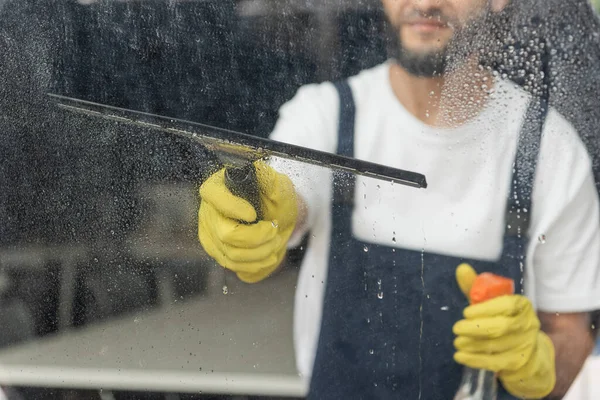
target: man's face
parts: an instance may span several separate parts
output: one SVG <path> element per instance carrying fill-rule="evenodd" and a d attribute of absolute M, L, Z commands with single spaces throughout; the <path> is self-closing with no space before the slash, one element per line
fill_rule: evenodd
<path fill-rule="evenodd" d="M 386 15 L 391 29 L 392 55 L 409 73 L 419 76 L 433 76 L 441 74 L 445 71 L 449 46 L 460 47 L 468 47 L 472 38 L 474 39 L 490 11 L 498 6 L 500 0 L 382 0 Z M 463 48 L 460 53 L 465 53 Z"/>

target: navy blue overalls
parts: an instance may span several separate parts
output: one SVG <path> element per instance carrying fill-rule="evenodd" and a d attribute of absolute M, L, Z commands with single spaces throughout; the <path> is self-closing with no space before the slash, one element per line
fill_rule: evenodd
<path fill-rule="evenodd" d="M 461 379 L 462 367 L 453 360 L 453 324 L 462 318 L 462 311 L 468 304 L 455 279 L 455 269 L 461 262 L 468 262 L 479 272 L 487 271 L 509 277 L 515 281 L 517 294 L 521 292 L 523 269 L 526 248 L 525 231 L 530 210 L 530 194 L 534 174 L 532 168 L 522 179 L 514 172 L 507 207 L 503 253 L 497 262 L 483 261 L 397 248 L 362 242 L 353 237 L 351 230 L 354 190 L 354 176 L 342 173 L 333 174 L 333 187 L 331 247 L 320 332 L 308 399 L 398 399 L 451 400 L 456 392 Z M 338 154 L 354 157 L 354 125 L 355 111 L 350 86 L 344 81 L 335 83 L 341 100 L 339 127 Z M 527 118 L 521 131 L 542 131 L 538 118 Z M 498 400 L 515 399 L 501 387 Z M 526 155 L 535 161 L 538 155 L 530 152 Z M 517 151 L 517 159 L 525 155 L 524 151 Z M 530 105 L 527 116 L 534 111 Z"/>

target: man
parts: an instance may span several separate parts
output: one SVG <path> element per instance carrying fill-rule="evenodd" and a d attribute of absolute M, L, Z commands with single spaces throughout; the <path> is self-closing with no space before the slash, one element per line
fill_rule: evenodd
<path fill-rule="evenodd" d="M 534 104 L 524 92 L 479 65 L 477 55 L 490 41 L 489 22 L 508 5 L 506 0 L 382 0 L 397 45 L 389 61 L 342 82 L 307 85 L 282 108 L 272 139 L 424 173 L 430 186 L 424 191 L 360 177 L 354 178 L 280 160 L 256 163 L 263 219 L 254 224 L 257 214 L 248 202 L 232 195 L 224 186 L 224 170 L 212 175 L 200 188 L 199 239 L 206 251 L 223 266 L 236 272 L 240 279 L 251 284 L 264 280 L 278 269 L 288 249 L 310 230 L 311 238 L 301 269 L 296 296 L 295 341 L 299 371 L 310 382 L 308 397 L 318 399 L 451 399 L 457 391 L 463 366 L 495 371 L 501 384 L 499 399 L 561 397 L 567 391 L 593 346 L 589 312 L 600 307 L 600 250 L 599 203 L 588 154 L 571 125 L 553 109 L 548 110 L 543 129 L 535 122 Z M 477 270 L 510 277 L 516 284 L 517 292 L 469 306 L 469 295 Z M 520 294 L 522 277 L 527 298 Z M 523 161 L 530 156 L 535 165 Z"/>

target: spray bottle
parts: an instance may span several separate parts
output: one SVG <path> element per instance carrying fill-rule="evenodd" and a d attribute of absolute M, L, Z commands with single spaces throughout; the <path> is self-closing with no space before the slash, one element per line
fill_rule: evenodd
<path fill-rule="evenodd" d="M 453 400 L 496 400 L 497 396 L 498 386 L 496 374 L 492 371 L 481 370 L 465 367 L 460 386 Z M 504 295 L 510 295 L 514 293 L 514 281 L 508 278 L 503 277 L 490 273 L 482 273 L 477 276 L 469 293 L 471 304 L 476 304 L 497 297 Z"/>

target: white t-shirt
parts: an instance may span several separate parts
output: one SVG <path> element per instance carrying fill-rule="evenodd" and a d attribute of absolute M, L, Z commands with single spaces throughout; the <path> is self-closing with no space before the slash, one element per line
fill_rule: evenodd
<path fill-rule="evenodd" d="M 352 232 L 359 240 L 391 246 L 485 260 L 496 260 L 501 254 L 505 224 L 504 216 L 518 137 L 528 102 L 527 94 L 511 82 L 498 80 L 484 110 L 474 119 L 458 128 L 441 129 L 428 126 L 409 113 L 394 96 L 389 80 L 389 63 L 384 63 L 349 79 L 356 105 L 354 157 L 360 159 L 425 174 L 428 184 L 428 189 L 417 189 L 364 177 L 357 178 Z M 594 184 L 589 155 L 574 128 L 554 110 L 550 110 L 546 120 L 534 186 L 524 291 L 540 311 L 575 312 L 600 308 L 600 220 L 598 195 Z M 310 243 L 301 267 L 295 299 L 294 338 L 298 371 L 306 380 L 310 377 L 318 339 L 329 252 L 330 234 L 331 170 L 283 159 L 272 159 L 272 166 L 290 176 L 309 208 Z M 271 139 L 333 153 L 337 150 L 339 103 L 337 91 L 330 82 L 301 87 L 294 98 L 282 106 Z M 290 240 L 290 246 L 297 245 L 305 231 Z"/>

